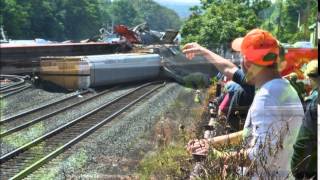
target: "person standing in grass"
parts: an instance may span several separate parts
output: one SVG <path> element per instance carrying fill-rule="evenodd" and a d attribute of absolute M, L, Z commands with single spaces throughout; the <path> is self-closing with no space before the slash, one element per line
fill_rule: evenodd
<path fill-rule="evenodd" d="M 222 158 L 226 163 L 232 159 L 238 159 L 244 165 L 251 174 L 254 179 L 262 178 L 263 179 L 283 179 L 291 176 L 290 164 L 290 160 L 293 153 L 293 145 L 301 125 L 304 113 L 301 102 L 297 93 L 287 80 L 283 79 L 280 75 L 278 70 L 279 50 L 278 42 L 269 32 L 259 29 L 253 29 L 245 37 L 234 40 L 232 44 L 233 49 L 240 52 L 243 57 L 242 66 L 245 73 L 245 82 L 255 86 L 256 90 L 253 102 L 248 112 L 243 130 L 238 132 L 222 136 L 215 137 L 210 139 L 192 140 L 187 144 L 187 149 L 190 153 L 203 155 L 210 154 L 217 158 Z M 196 43 L 189 43 L 184 46 L 183 51 L 190 60 L 196 55 L 202 55 L 217 67 L 217 69 L 228 77 L 239 76 L 239 71 L 238 67 L 229 61 L 203 47 Z M 222 152 L 215 149 L 220 146 L 230 144 L 240 144 L 240 142 L 244 143 L 244 148 L 236 152 Z M 213 147 L 210 150 L 209 146 Z"/>

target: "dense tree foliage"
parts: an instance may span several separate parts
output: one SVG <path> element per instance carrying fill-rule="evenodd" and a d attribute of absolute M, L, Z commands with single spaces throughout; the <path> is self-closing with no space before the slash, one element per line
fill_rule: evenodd
<path fill-rule="evenodd" d="M 131 2 L 127 0 L 117 0 L 113 2 L 113 4 L 110 9 L 111 9 L 111 13 L 113 17 L 114 23 L 119 24 L 124 24 L 129 26 L 133 26 L 142 22 L 139 22 L 138 12 L 133 6 Z"/>
<path fill-rule="evenodd" d="M 193 15 L 189 19 L 184 25 L 182 29 L 182 35 L 184 38 L 183 42 L 188 42 L 195 41 L 209 48 L 215 48 L 228 47 L 230 43 L 234 38 L 242 36 L 250 29 L 258 27 L 262 23 L 262 19 L 259 16 L 259 8 L 267 8 L 272 4 L 268 1 L 260 0 L 253 1 L 239 0 L 203 0 L 201 8 L 203 12 L 199 11 L 199 8 L 195 8 Z"/>
<path fill-rule="evenodd" d="M 29 18 L 30 16 L 28 12 L 30 5 L 30 3 L 28 7 L 26 3 L 23 3 L 19 2 L 16 0 L 1 0 L 0 3 L 0 25 L 4 25 L 6 29 L 11 30 L 13 30 L 8 32 L 7 32 L 9 36 L 15 35 L 17 37 L 22 37 L 26 32 L 25 31 L 30 24 Z"/>
<path fill-rule="evenodd" d="M 309 40 L 310 33 L 308 29 L 309 26 L 316 22 L 317 13 L 316 9 L 318 5 L 316 0 L 277 0 L 274 4 L 269 0 L 201 0 L 202 7 L 194 7 L 190 10 L 194 11 L 192 15 L 187 21 L 182 28 L 183 43 L 192 42 L 197 42 L 209 48 L 224 48 L 229 47 L 232 40 L 237 37 L 242 36 L 251 29 L 259 27 L 267 30 L 271 32 L 282 42 L 287 42 L 291 43 L 303 40 Z M 298 28 L 298 23 L 299 13 L 300 15 L 300 25 Z"/>
<path fill-rule="evenodd" d="M 146 21 L 150 24 L 151 28 L 155 30 L 175 29 L 179 29 L 181 24 L 179 17 L 173 10 L 163 7 L 151 0 L 138 0 L 136 1 L 126 0 L 45 0 L 0 0 L 0 23 L 4 28 L 9 38 L 14 39 L 25 39 L 42 38 L 60 41 L 68 39 L 78 40 L 88 38 L 98 34 L 98 30 L 106 25 L 117 24 L 124 24 L 129 26 L 133 26 Z"/>
<path fill-rule="evenodd" d="M 286 42 L 293 43 L 297 41 L 306 40 L 308 41 L 310 32 L 308 27 L 316 22 L 317 14 L 318 0 L 293 0 L 287 1 L 281 0 L 277 0 L 266 14 L 266 18 L 262 26 L 264 28 L 274 33 L 281 42 Z"/>

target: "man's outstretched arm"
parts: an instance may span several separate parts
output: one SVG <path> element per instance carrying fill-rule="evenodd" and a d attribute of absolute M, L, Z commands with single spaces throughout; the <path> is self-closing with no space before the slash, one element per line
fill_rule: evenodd
<path fill-rule="evenodd" d="M 194 56 L 198 55 L 202 55 L 203 56 L 215 66 L 220 72 L 224 74 L 227 78 L 232 79 L 234 74 L 239 68 L 229 60 L 226 59 L 203 47 L 196 43 L 187 43 L 183 48 L 183 53 L 185 53 L 187 57 L 187 58 L 191 60 Z"/>

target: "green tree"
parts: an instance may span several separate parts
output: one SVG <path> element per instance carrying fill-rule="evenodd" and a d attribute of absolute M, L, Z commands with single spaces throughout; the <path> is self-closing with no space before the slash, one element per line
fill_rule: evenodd
<path fill-rule="evenodd" d="M 267 6 L 271 4 L 264 1 L 258 1 L 250 4 L 245 1 L 238 0 L 237 3 L 233 0 L 223 0 L 219 1 L 206 1 L 202 7 L 204 11 L 204 14 L 199 13 L 193 14 L 189 19 L 184 25 L 181 31 L 183 39 L 183 43 L 195 41 L 209 48 L 225 48 L 229 47 L 230 43 L 237 37 L 242 36 L 249 30 L 257 27 L 261 24 L 262 20 L 257 13 L 257 10 L 254 10 L 259 6 Z M 259 3 L 264 3 L 263 5 Z"/>
<path fill-rule="evenodd" d="M 9 38 L 21 38 L 25 36 L 26 30 L 30 30 L 26 27 L 30 27 L 30 23 L 28 20 L 30 16 L 28 12 L 30 5 L 29 3 L 25 3 L 21 1 L 17 0 L 1 0 L 0 3 L 0 24 L 3 25 L 6 31 Z"/>
<path fill-rule="evenodd" d="M 113 20 L 115 24 L 123 24 L 131 27 L 144 22 L 148 23 L 151 29 L 161 31 L 172 28 L 173 29 L 179 29 L 181 25 L 181 22 L 178 15 L 174 11 L 164 7 L 160 5 L 152 0 L 137 0 L 133 1 L 129 0 L 115 0 L 112 4 L 110 10 Z"/>
<path fill-rule="evenodd" d="M 99 8 L 100 5 L 98 0 L 66 0 L 64 5 L 65 15 L 64 21 L 66 38 L 78 40 L 94 36 L 94 35 L 98 34 L 98 31 L 101 27 L 103 25 L 102 18 L 101 18 L 103 13 L 100 7 Z"/>
<path fill-rule="evenodd" d="M 61 1 L 36 0 L 33 0 L 33 1 L 30 6 L 29 11 L 29 15 L 30 17 L 28 19 L 30 27 L 27 29 L 31 29 L 26 32 L 30 38 L 41 38 L 55 40 L 60 40 L 64 39 L 64 31 L 63 18 L 64 18 L 59 9 L 59 4 Z"/>
<path fill-rule="evenodd" d="M 105 27 L 113 22 L 116 24 L 123 24 L 129 26 L 133 26 L 146 21 L 150 24 L 151 28 L 157 30 L 164 30 L 170 28 L 179 29 L 181 24 L 178 15 L 172 10 L 163 7 L 151 0 L 136 0 L 134 1 L 128 0 L 47 0 L 0 0 L 0 25 L 3 25 L 8 37 L 12 39 L 27 39 L 42 38 L 61 41 L 66 39 L 79 40 L 89 38 L 98 34 L 101 27 Z"/>
<path fill-rule="evenodd" d="M 138 17 L 138 13 L 134 7 L 133 6 L 131 1 L 127 0 L 114 0 L 112 4 L 111 9 L 112 18 L 115 24 L 121 24 L 129 26 L 133 26 L 138 24 L 142 22 Z"/>
<path fill-rule="evenodd" d="M 275 4 L 274 3 L 269 13 L 269 17 L 265 21 L 262 26 L 264 28 L 274 33 L 281 42 L 286 42 L 293 43 L 297 41 L 306 40 L 308 41 L 310 32 L 309 31 L 308 26 L 316 22 L 318 2 L 315 0 L 293 0 L 287 1 L 281 0 L 277 0 Z"/>

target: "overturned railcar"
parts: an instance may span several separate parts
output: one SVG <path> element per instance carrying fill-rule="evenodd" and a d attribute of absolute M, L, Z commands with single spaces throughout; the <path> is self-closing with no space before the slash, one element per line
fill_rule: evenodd
<path fill-rule="evenodd" d="M 40 79 L 52 82 L 60 86 L 70 90 L 81 89 L 85 89 L 91 87 L 95 87 L 115 84 L 154 79 L 160 76 L 161 60 L 160 56 L 157 54 L 149 54 L 132 53 L 128 54 L 98 55 L 88 56 L 66 57 L 42 57 L 40 63 Z"/>
<path fill-rule="evenodd" d="M 197 57 L 191 61 L 187 60 L 185 56 L 181 51 L 178 46 L 154 45 L 149 47 L 134 49 L 132 53 L 105 55 L 77 56 L 59 57 L 42 57 L 40 63 L 40 78 L 58 85 L 70 90 L 83 89 L 94 87 L 119 84 L 146 80 L 152 80 L 161 78 L 172 79 L 180 83 L 188 86 L 197 87 L 197 85 L 208 86 L 210 82 L 210 78 L 215 76 L 218 72 L 214 66 L 203 57 Z"/>

